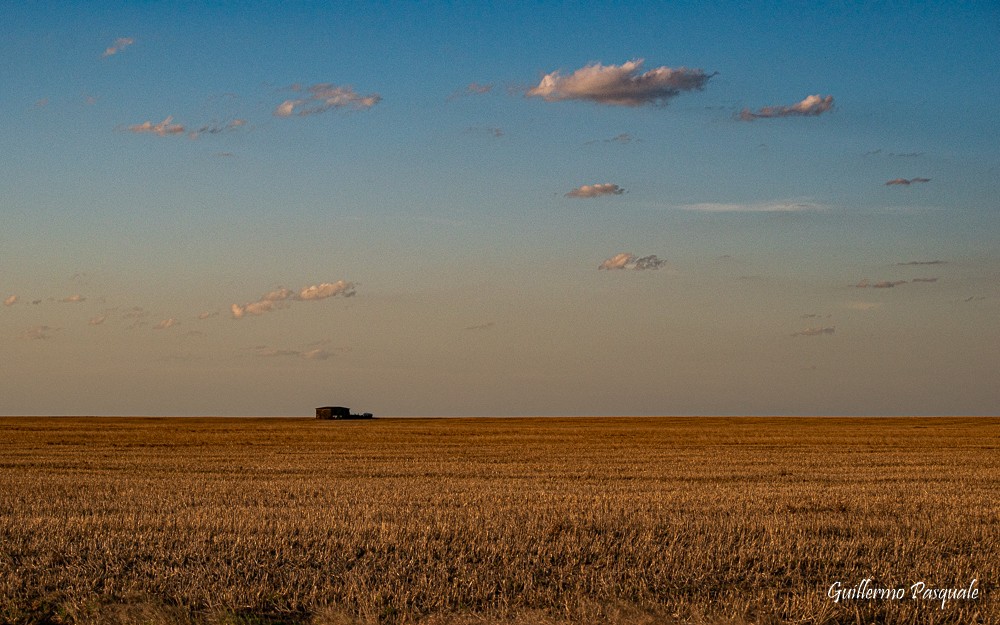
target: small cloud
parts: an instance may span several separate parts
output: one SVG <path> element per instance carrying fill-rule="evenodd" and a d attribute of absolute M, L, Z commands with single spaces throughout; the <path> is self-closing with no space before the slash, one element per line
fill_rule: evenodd
<path fill-rule="evenodd" d="M 201 313 L 197 315 L 197 319 L 204 320 L 210 318 L 219 316 L 219 311 L 207 311 Z"/>
<path fill-rule="evenodd" d="M 134 39 L 129 37 L 123 37 L 115 40 L 114 43 L 105 50 L 102 56 L 104 58 L 112 56 L 120 52 L 126 48 L 134 44 Z"/>
<path fill-rule="evenodd" d="M 900 281 L 881 281 L 874 283 L 870 282 L 866 277 L 853 286 L 856 288 L 880 288 L 878 289 L 893 288 L 899 285 L 908 283 L 904 280 Z"/>
<path fill-rule="evenodd" d="M 447 97 L 447 101 L 451 101 L 464 96 L 470 96 L 487 94 L 493 90 L 495 84 L 491 83 L 481 84 L 483 83 L 472 82 L 463 89 L 457 90 Z"/>
<path fill-rule="evenodd" d="M 278 117 L 305 116 L 321 113 L 331 109 L 349 108 L 355 110 L 364 110 L 372 107 L 381 101 L 381 97 L 378 93 L 365 96 L 358 95 L 351 86 L 339 86 L 328 83 L 321 83 L 304 88 L 300 86 L 293 86 L 291 90 L 299 92 L 304 91 L 308 93 L 307 97 L 285 100 L 274 109 L 273 115 Z"/>
<path fill-rule="evenodd" d="M 309 360 L 326 360 L 332 357 L 334 355 L 326 349 L 318 348 L 302 352 L 299 355 L 303 358 Z"/>
<path fill-rule="evenodd" d="M 23 331 L 19 337 L 26 340 L 45 340 L 51 338 L 51 333 L 58 331 L 61 328 L 55 328 L 45 325 L 37 325 Z"/>
<path fill-rule="evenodd" d="M 326 283 L 305 287 L 299 292 L 295 299 L 300 300 L 318 300 L 340 295 L 344 297 L 351 297 L 355 295 L 355 284 L 349 281 L 340 280 L 334 283 Z"/>
<path fill-rule="evenodd" d="M 171 115 L 160 122 L 155 124 L 149 121 L 139 124 L 128 126 L 127 130 L 134 133 L 150 133 L 162 137 L 184 133 L 185 129 L 183 125 L 171 123 L 173 118 Z"/>
<path fill-rule="evenodd" d="M 246 125 L 246 120 L 242 119 L 235 119 L 223 124 L 215 123 L 204 125 L 195 130 L 188 132 L 188 138 L 195 139 L 204 134 L 214 135 L 232 132 Z"/>
<path fill-rule="evenodd" d="M 334 356 L 332 352 L 322 348 L 317 348 L 305 350 L 281 349 L 271 348 L 264 346 L 257 346 L 255 349 L 255 356 L 265 358 L 296 357 L 304 359 L 318 361 L 326 360 Z"/>
<path fill-rule="evenodd" d="M 916 177 L 918 178 L 907 179 L 899 178 L 890 180 L 883 184 L 886 186 L 910 186 L 911 184 L 924 183 L 928 182 L 931 180 L 928 178 Z"/>
<path fill-rule="evenodd" d="M 470 326 L 465 327 L 465 330 L 475 331 L 476 330 L 486 330 L 494 327 L 496 323 L 491 321 L 483 324 Z"/>
<path fill-rule="evenodd" d="M 88 322 L 88 325 L 94 326 L 103 324 L 107 318 L 107 314 L 103 314 L 91 318 Z"/>
<path fill-rule="evenodd" d="M 271 311 L 287 307 L 288 300 L 303 301 L 321 300 L 339 295 L 343 297 L 353 297 L 356 293 L 356 283 L 340 280 L 334 283 L 323 283 L 302 288 L 298 292 L 282 287 L 266 294 L 258 301 L 241 305 L 232 303 L 231 310 L 232 319 L 241 319 L 247 315 L 258 316 Z"/>
<path fill-rule="evenodd" d="M 937 265 L 946 264 L 947 261 L 939 260 L 933 260 L 929 261 L 910 261 L 906 262 L 896 263 L 898 266 L 921 265 Z"/>
<path fill-rule="evenodd" d="M 42 303 L 42 300 L 40 299 L 36 299 L 31 302 L 32 305 L 37 305 Z"/>
<path fill-rule="evenodd" d="M 845 307 L 851 310 L 860 311 L 868 311 L 883 307 L 881 303 L 858 301 L 852 301 L 845 304 Z"/>
<path fill-rule="evenodd" d="M 831 326 L 829 327 L 825 327 L 809 328 L 796 332 L 791 335 L 792 337 L 803 336 L 812 336 L 831 335 L 835 333 L 835 326 Z"/>
<path fill-rule="evenodd" d="M 896 286 L 907 283 L 907 281 L 903 280 L 901 281 L 882 281 L 875 283 L 870 286 L 873 288 L 893 288 Z"/>
<path fill-rule="evenodd" d="M 761 108 L 757 112 L 753 112 L 748 109 L 744 109 L 737 115 L 737 119 L 744 121 L 752 121 L 758 119 L 798 116 L 817 116 L 830 110 L 833 104 L 833 96 L 810 95 L 803 100 L 795 104 L 787 106 L 769 106 Z"/>
<path fill-rule="evenodd" d="M 702 203 L 686 205 L 679 207 L 683 210 L 689 210 L 707 212 L 729 212 L 734 213 L 741 212 L 778 213 L 811 211 L 824 209 L 822 205 L 807 201 L 793 201 L 776 201 L 745 204 L 739 203 Z"/>
<path fill-rule="evenodd" d="M 666 261 L 660 259 L 655 255 L 651 255 L 639 258 L 630 253 L 620 253 L 602 262 L 597 269 L 610 271 L 617 270 L 635 270 L 639 271 L 660 269 L 666 265 Z"/>
<path fill-rule="evenodd" d="M 35 108 L 44 108 L 48 105 L 50 101 L 49 98 L 41 98 L 34 103 Z"/>
<path fill-rule="evenodd" d="M 122 314 L 122 319 L 131 322 L 127 327 L 130 329 L 135 329 L 141 326 L 145 325 L 145 318 L 149 316 L 149 312 L 138 306 L 135 306 Z"/>
<path fill-rule="evenodd" d="M 621 195 L 626 191 L 617 184 L 605 183 L 600 183 L 591 185 L 583 185 L 566 193 L 564 197 L 573 198 L 591 198 L 612 195 Z"/>
<path fill-rule="evenodd" d="M 568 76 L 563 76 L 557 71 L 545 75 L 539 84 L 526 92 L 525 97 L 540 97 L 549 102 L 568 100 L 584 100 L 606 105 L 638 107 L 645 105 L 663 105 L 681 93 L 687 91 L 702 90 L 714 74 L 706 74 L 702 69 L 670 68 L 665 65 L 640 74 L 644 59 L 635 59 L 618 66 L 594 63 L 577 70 Z"/>
<path fill-rule="evenodd" d="M 4 307 L 8 307 L 12 306 L 18 302 L 18 295 L 10 295 L 3 301 Z"/>
<path fill-rule="evenodd" d="M 932 283 L 936 282 L 939 278 L 935 277 L 931 278 L 913 278 L 910 282 L 917 283 L 919 282 L 924 283 Z"/>
<path fill-rule="evenodd" d="M 86 297 L 84 297 L 78 294 L 74 294 L 64 298 L 59 302 L 66 303 L 80 303 L 86 301 Z"/>
<path fill-rule="evenodd" d="M 505 134 L 502 128 L 495 127 L 469 126 L 464 132 L 466 134 L 479 134 L 484 133 L 496 138 L 502 138 Z"/>
<path fill-rule="evenodd" d="M 172 318 L 168 318 L 161 321 L 154 326 L 153 330 L 159 330 L 168 329 L 177 325 L 179 325 L 179 323 L 176 319 Z"/>
<path fill-rule="evenodd" d="M 81 96 L 84 104 L 88 106 L 92 106 L 96 104 L 98 100 L 98 98 L 94 96 L 86 94 L 84 94 Z"/>

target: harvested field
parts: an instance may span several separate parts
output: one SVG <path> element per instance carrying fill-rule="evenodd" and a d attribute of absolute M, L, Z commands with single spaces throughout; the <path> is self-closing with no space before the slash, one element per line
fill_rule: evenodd
<path fill-rule="evenodd" d="M 0 623 L 463 623 L 998 623 L 1000 610 L 995 591 L 1000 568 L 1000 418 L 685 418 L 391 419 L 358 422 L 276 419 L 4 418 L 0 420 Z M 870 578 L 877 589 L 906 588 L 905 599 L 832 600 L 833 584 L 847 590 Z M 911 585 L 964 589 L 975 579 L 978 599 L 911 598 Z"/>

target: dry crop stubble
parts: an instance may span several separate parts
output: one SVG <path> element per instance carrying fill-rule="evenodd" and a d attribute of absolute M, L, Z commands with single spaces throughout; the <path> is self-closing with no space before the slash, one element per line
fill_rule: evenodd
<path fill-rule="evenodd" d="M 1000 565 L 999 455 L 1000 419 L 542 419 L 382 420 L 344 423 L 294 419 L 0 419 L 0 620 L 15 623 L 76 622 L 434 623 L 457 622 L 781 622 L 988 623 L 1000 620 L 992 592 Z M 921 581 L 952 588 L 979 579 L 980 600 L 951 602 L 941 611 L 933 601 L 832 602 L 826 591 L 837 580 L 849 587 L 868 577 L 893 588 Z"/>

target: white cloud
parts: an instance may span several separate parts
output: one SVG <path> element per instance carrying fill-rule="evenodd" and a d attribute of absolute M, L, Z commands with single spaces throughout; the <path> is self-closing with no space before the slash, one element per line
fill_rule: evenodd
<path fill-rule="evenodd" d="M 349 86 L 339 86 L 328 83 L 321 83 L 304 88 L 297 86 L 292 87 L 292 91 L 305 91 L 309 93 L 306 97 L 285 100 L 274 109 L 273 115 L 280 117 L 289 117 L 293 115 L 304 116 L 321 113 L 333 108 L 348 108 L 356 110 L 363 110 L 373 107 L 381 101 L 381 96 L 377 93 L 364 96 L 358 94 Z"/>
<path fill-rule="evenodd" d="M 321 300 L 339 295 L 343 297 L 350 297 L 356 294 L 354 283 L 342 280 L 332 283 L 323 283 L 305 287 L 296 292 L 283 287 L 265 294 L 260 300 L 242 305 L 232 304 L 231 309 L 232 319 L 241 319 L 247 315 L 258 316 L 271 311 L 287 307 L 288 300 L 303 301 Z"/>
<path fill-rule="evenodd" d="M 621 195 L 626 191 L 617 184 L 607 183 L 599 183 L 591 185 L 583 185 L 566 193 L 564 197 L 575 198 L 591 198 L 610 195 Z"/>
<path fill-rule="evenodd" d="M 183 125 L 172 123 L 173 117 L 169 116 L 160 122 L 155 124 L 149 121 L 127 127 L 130 132 L 137 133 L 150 133 L 162 137 L 170 135 L 176 135 L 184 133 L 185 129 Z"/>
<path fill-rule="evenodd" d="M 334 283 L 323 283 L 302 288 L 296 297 L 299 300 L 318 300 L 340 295 L 347 297 L 355 296 L 355 284 L 344 280 L 340 280 Z"/>
<path fill-rule="evenodd" d="M 585 100 L 608 105 L 629 106 L 633 107 L 652 104 L 664 104 L 684 91 L 702 90 L 712 76 L 699 69 L 659 67 L 640 74 L 644 61 L 636 58 L 619 66 L 593 63 L 564 76 L 558 71 L 545 75 L 537 86 L 526 92 L 526 97 L 540 97 L 549 102 L 565 100 Z"/>
<path fill-rule="evenodd" d="M 600 270 L 635 270 L 639 271 L 660 269 L 666 265 L 666 261 L 660 259 L 655 255 L 651 255 L 639 258 L 630 253 L 620 253 L 603 261 L 598 268 Z"/>
<path fill-rule="evenodd" d="M 4 306 L 9 307 L 14 305 L 18 300 L 18 295 L 11 295 L 3 301 Z"/>
<path fill-rule="evenodd" d="M 107 57 L 112 56 L 120 52 L 126 48 L 134 44 L 134 39 L 129 37 L 123 37 L 115 39 L 114 43 L 105 50 L 102 57 Z"/>
<path fill-rule="evenodd" d="M 787 106 L 769 106 L 761 108 L 757 112 L 753 112 L 748 109 L 743 109 L 736 118 L 743 121 L 752 121 L 756 119 L 773 118 L 796 116 L 817 116 L 830 110 L 833 104 L 833 96 L 810 95 L 798 103 Z"/>

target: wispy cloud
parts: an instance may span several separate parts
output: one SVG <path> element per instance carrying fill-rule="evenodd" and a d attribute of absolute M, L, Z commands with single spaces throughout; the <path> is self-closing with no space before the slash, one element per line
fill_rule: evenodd
<path fill-rule="evenodd" d="M 9 295 L 3 302 L 4 306 L 8 307 L 12 306 L 17 303 L 19 299 L 17 295 Z"/>
<path fill-rule="evenodd" d="M 885 183 L 884 182 L 885 186 L 909 186 L 913 184 L 924 183 L 931 181 L 929 178 L 918 177 L 909 179 L 899 178 L 890 180 Z"/>
<path fill-rule="evenodd" d="M 635 270 L 639 271 L 660 269 L 666 265 L 666 261 L 660 259 L 655 255 L 651 255 L 643 257 L 637 257 L 630 253 L 620 253 L 603 261 L 598 268 L 600 270 Z"/>
<path fill-rule="evenodd" d="M 583 185 L 566 193 L 564 197 L 573 198 L 591 198 L 612 195 L 621 195 L 626 191 L 617 184 L 607 183 L 600 183 L 591 185 Z"/>
<path fill-rule="evenodd" d="M 66 297 L 60 300 L 60 302 L 65 303 L 80 303 L 86 301 L 86 297 L 82 296 L 78 294 L 74 294 Z"/>
<path fill-rule="evenodd" d="M 161 122 L 153 124 L 150 120 L 139 124 L 128 126 L 127 130 L 134 133 L 150 133 L 162 137 L 183 134 L 186 128 L 180 124 L 172 124 L 173 116 L 168 116 Z"/>
<path fill-rule="evenodd" d="M 20 338 L 27 340 L 43 340 L 51 338 L 52 333 L 61 329 L 45 325 L 37 325 L 22 331 Z"/>
<path fill-rule="evenodd" d="M 494 83 L 486 83 L 470 82 L 465 88 L 457 90 L 448 96 L 446 100 L 451 101 L 464 96 L 468 96 L 483 95 L 491 92 L 494 87 Z"/>
<path fill-rule="evenodd" d="M 154 326 L 153 330 L 161 330 L 168 329 L 174 327 L 180 323 L 174 318 L 169 318 L 161 321 Z"/>
<path fill-rule="evenodd" d="M 133 38 L 129 37 L 122 37 L 115 40 L 111 46 L 107 47 L 102 56 L 104 58 L 117 54 L 126 48 L 134 44 L 135 42 Z"/>
<path fill-rule="evenodd" d="M 320 300 L 339 295 L 343 297 L 352 297 L 356 292 L 356 283 L 340 280 L 334 283 L 322 283 L 305 287 L 296 292 L 283 287 L 267 293 L 257 301 L 244 304 L 231 304 L 232 319 L 241 319 L 247 315 L 258 316 L 274 310 L 286 307 L 289 300 L 304 301 Z"/>
<path fill-rule="evenodd" d="M 683 92 L 703 89 L 714 74 L 706 74 L 702 69 L 672 68 L 662 66 L 640 74 L 644 59 L 635 59 L 617 66 L 594 63 L 581 68 L 566 76 L 561 75 L 558 70 L 544 76 L 539 84 L 526 92 L 526 97 L 539 97 L 550 102 L 568 100 L 583 100 L 609 105 L 636 107 L 655 104 L 663 105 Z"/>
<path fill-rule="evenodd" d="M 381 101 L 381 96 L 375 93 L 364 96 L 360 95 L 350 86 L 339 86 L 329 83 L 321 83 L 315 85 L 304 87 L 297 85 L 292 86 L 291 90 L 303 93 L 304 97 L 285 100 L 274 109 L 273 114 L 278 117 L 305 116 L 321 113 L 331 109 L 344 109 L 363 110 L 373 107 Z"/>
<path fill-rule="evenodd" d="M 188 137 L 194 139 L 203 134 L 215 135 L 232 132 L 246 125 L 246 120 L 242 119 L 234 119 L 225 123 L 212 123 L 204 125 L 194 130 L 188 131 Z"/>
<path fill-rule="evenodd" d="M 875 288 L 882 289 L 889 288 L 908 283 L 904 280 L 890 281 L 886 280 L 873 283 L 866 278 L 853 285 L 857 288 Z"/>
<path fill-rule="evenodd" d="M 601 140 L 591 140 L 584 143 L 587 145 L 591 145 L 597 143 L 616 143 L 624 145 L 639 140 L 628 133 L 621 133 L 615 136 Z"/>
<path fill-rule="evenodd" d="M 823 327 L 809 328 L 795 332 L 791 335 L 792 337 L 805 336 L 812 336 L 831 335 L 835 333 L 835 326 L 831 326 L 829 327 Z"/>
<path fill-rule="evenodd" d="M 760 202 L 756 203 L 701 203 L 684 205 L 679 208 L 683 210 L 710 212 L 730 212 L 734 213 L 741 212 L 798 212 L 818 210 L 822 210 L 825 206 L 808 201 L 800 201 L 790 200 L 786 201 Z"/>
<path fill-rule="evenodd" d="M 334 356 L 333 352 L 322 348 L 317 348 L 301 350 L 270 348 L 265 346 L 259 346 L 255 348 L 255 356 L 265 358 L 296 357 L 308 360 L 321 361 L 326 360 Z"/>
<path fill-rule="evenodd" d="M 88 321 L 88 325 L 94 326 L 98 325 L 102 325 L 107 319 L 108 315 L 106 314 L 103 314 L 93 317 Z"/>
<path fill-rule="evenodd" d="M 939 260 L 932 260 L 930 261 L 912 261 L 896 263 L 899 266 L 922 265 L 937 265 L 946 264 L 947 261 Z"/>
<path fill-rule="evenodd" d="M 860 311 L 868 311 L 883 307 L 881 303 L 861 301 L 852 301 L 845 304 L 845 307 L 851 310 Z"/>
<path fill-rule="evenodd" d="M 210 318 L 219 316 L 219 311 L 207 311 L 198 314 L 196 319 L 203 320 Z"/>
<path fill-rule="evenodd" d="M 913 278 L 910 282 L 917 283 L 932 283 L 936 282 L 939 278 L 935 277 L 929 278 L 921 278 Z"/>
<path fill-rule="evenodd" d="M 498 127 L 471 126 L 465 129 L 464 134 L 486 134 L 495 138 L 500 138 L 504 136 L 504 133 L 503 129 Z"/>
<path fill-rule="evenodd" d="M 488 322 L 478 325 L 468 326 L 463 329 L 471 331 L 480 330 L 487 330 L 495 326 L 495 322 Z"/>
<path fill-rule="evenodd" d="M 784 106 L 766 106 L 755 112 L 745 108 L 737 115 L 737 119 L 744 121 L 752 121 L 758 119 L 775 118 L 797 116 L 817 116 L 830 110 L 833 105 L 833 96 L 810 95 L 801 101 L 792 105 Z"/>

